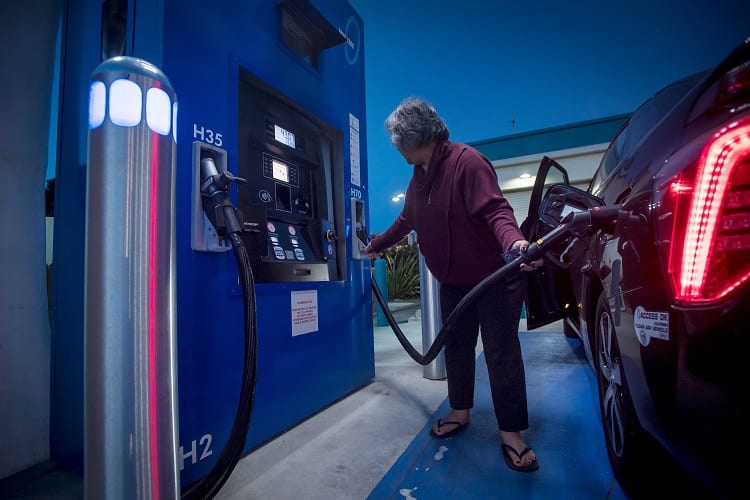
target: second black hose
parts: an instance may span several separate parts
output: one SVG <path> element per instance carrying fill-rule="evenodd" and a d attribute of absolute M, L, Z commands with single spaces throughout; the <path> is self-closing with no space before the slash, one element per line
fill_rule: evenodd
<path fill-rule="evenodd" d="M 476 285 L 469 291 L 450 314 L 427 351 L 422 355 L 408 340 L 390 311 L 388 305 L 374 279 L 372 282 L 372 287 L 374 294 L 399 342 L 412 359 L 422 365 L 428 365 L 436 358 L 445 343 L 445 338 L 449 330 L 451 330 L 466 308 L 471 305 L 486 288 L 495 284 L 502 279 L 506 279 L 515 273 L 520 271 L 520 264 L 526 262 L 526 258 L 523 254 L 503 266 Z"/>

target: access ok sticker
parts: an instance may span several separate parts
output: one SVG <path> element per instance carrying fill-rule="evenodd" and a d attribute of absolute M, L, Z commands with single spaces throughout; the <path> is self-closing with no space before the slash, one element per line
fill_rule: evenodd
<path fill-rule="evenodd" d="M 664 340 L 669 340 L 669 313 L 660 311 L 648 311 L 639 305 L 635 310 L 634 329 L 639 342 L 644 347 L 649 344 L 651 338 L 658 338 Z"/>

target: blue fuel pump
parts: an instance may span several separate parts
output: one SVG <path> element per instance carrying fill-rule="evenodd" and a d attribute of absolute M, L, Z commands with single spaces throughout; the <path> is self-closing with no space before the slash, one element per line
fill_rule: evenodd
<path fill-rule="evenodd" d="M 175 128 L 175 297 L 179 431 L 176 438 L 179 481 L 183 488 L 205 478 L 218 462 L 224 444 L 233 440 L 233 424 L 241 398 L 249 396 L 242 383 L 245 366 L 246 297 L 243 288 L 243 266 L 231 251 L 242 244 L 252 271 L 257 337 L 257 362 L 251 424 L 238 453 L 245 454 L 374 379 L 374 361 L 370 262 L 352 228 L 366 226 L 368 201 L 365 141 L 364 53 L 362 47 L 363 21 L 345 0 L 259 0 L 251 2 L 182 0 L 111 2 L 83 0 L 67 4 L 63 67 L 66 75 L 60 133 L 60 162 L 57 169 L 56 228 L 54 248 L 55 282 L 66 284 L 55 291 L 52 400 L 51 458 L 76 470 L 82 470 L 84 433 L 83 348 L 84 189 L 87 161 L 83 147 L 88 100 L 88 79 L 93 68 L 111 56 L 129 56 L 151 61 L 166 74 L 181 100 Z"/>

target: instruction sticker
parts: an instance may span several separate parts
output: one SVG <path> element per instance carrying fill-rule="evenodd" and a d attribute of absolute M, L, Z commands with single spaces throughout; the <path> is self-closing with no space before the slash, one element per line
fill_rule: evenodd
<path fill-rule="evenodd" d="M 318 331 L 318 305 L 317 290 L 310 291 L 295 291 L 291 292 L 291 310 L 292 336 Z"/>
<path fill-rule="evenodd" d="M 662 311 L 648 311 L 639 305 L 635 310 L 634 329 L 639 342 L 644 347 L 649 344 L 651 338 L 658 338 L 664 340 L 669 340 L 669 313 Z"/>
<path fill-rule="evenodd" d="M 350 179 L 351 183 L 357 186 L 361 186 L 360 148 L 360 123 L 358 118 L 350 113 L 349 116 L 349 134 L 351 177 Z"/>

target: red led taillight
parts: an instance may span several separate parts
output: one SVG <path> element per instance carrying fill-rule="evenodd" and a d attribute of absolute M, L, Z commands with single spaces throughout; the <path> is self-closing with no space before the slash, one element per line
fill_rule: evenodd
<path fill-rule="evenodd" d="M 721 299 L 750 279 L 750 122 L 732 124 L 715 133 L 703 149 L 697 164 L 692 182 L 688 183 L 683 179 L 672 182 L 670 196 L 674 202 L 671 242 L 669 246 L 669 272 L 675 300 L 684 303 L 707 303 Z"/>

